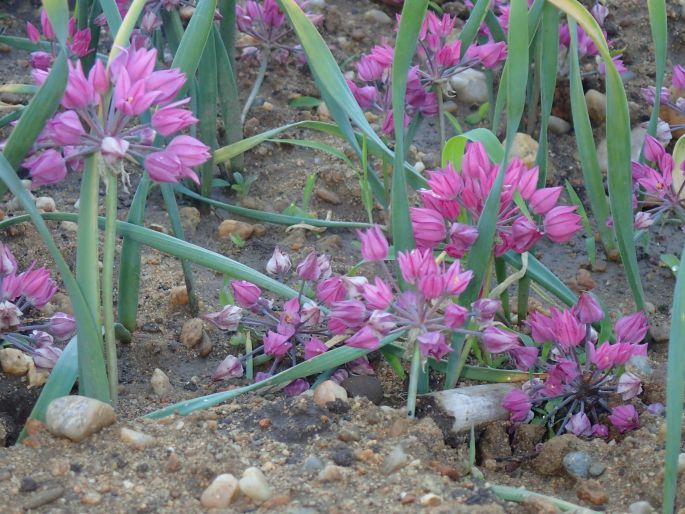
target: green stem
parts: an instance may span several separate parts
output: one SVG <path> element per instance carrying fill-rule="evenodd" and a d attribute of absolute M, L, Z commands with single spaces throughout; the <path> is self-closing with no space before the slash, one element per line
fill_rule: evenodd
<path fill-rule="evenodd" d="M 496 274 L 497 282 L 501 284 L 507 277 L 506 267 L 506 263 L 503 258 L 499 257 L 495 257 L 494 264 L 495 262 L 495 270 Z M 505 289 L 500 296 L 501 301 L 505 319 L 510 322 L 510 317 L 509 294 L 507 289 Z"/>
<path fill-rule="evenodd" d="M 518 282 L 518 294 L 517 298 L 518 322 L 520 323 L 527 318 L 528 306 L 528 302 L 531 283 L 531 279 L 530 279 L 527 274 Z"/>
<path fill-rule="evenodd" d="M 444 107 L 444 103 L 442 89 L 441 85 L 438 83 L 433 83 L 433 89 L 437 99 L 438 109 L 438 122 L 440 138 L 440 154 L 441 156 L 445 143 L 446 139 L 445 132 Z"/>
<path fill-rule="evenodd" d="M 409 418 L 415 418 L 417 390 L 418 391 L 419 376 L 421 371 L 421 357 L 418 342 L 414 341 L 409 342 L 414 345 L 414 350 L 411 363 L 407 403 L 407 414 Z"/>
<path fill-rule="evenodd" d="M 245 349 L 246 352 L 249 356 L 246 362 L 246 370 L 245 374 L 247 379 L 252 381 L 254 376 L 254 359 L 251 354 L 253 347 L 250 333 L 248 331 L 247 333 Z"/>
<path fill-rule="evenodd" d="M 118 377 L 116 343 L 114 324 L 114 297 L 113 284 L 117 211 L 117 178 L 113 173 L 107 172 L 107 181 L 104 242 L 102 283 L 103 301 L 103 309 L 105 344 L 107 360 L 107 370 L 109 381 L 110 395 L 112 403 L 116 405 L 118 393 Z"/>
<path fill-rule="evenodd" d="M 262 52 L 259 70 L 252 89 L 249 94 L 241 115 L 241 124 L 244 124 L 247 115 L 260 89 L 266 73 L 269 57 L 268 49 Z"/>

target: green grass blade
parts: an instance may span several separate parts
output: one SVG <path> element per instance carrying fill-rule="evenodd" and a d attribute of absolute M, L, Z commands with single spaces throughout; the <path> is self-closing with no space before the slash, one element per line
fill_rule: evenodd
<path fill-rule="evenodd" d="M 499 22 L 497 18 L 494 14 L 492 10 L 488 10 L 485 18 L 485 22 L 493 37 L 496 42 L 505 41 L 507 40 L 507 36 Z"/>
<path fill-rule="evenodd" d="M 0 92 L 5 93 L 25 94 L 29 94 L 33 95 L 38 91 L 38 87 L 34 85 L 26 84 L 5 84 L 0 86 Z"/>
<path fill-rule="evenodd" d="M 67 0 L 43 0 L 42 3 L 45 10 L 52 25 L 56 37 L 62 48 L 66 48 L 67 32 L 69 17 L 69 8 Z"/>
<path fill-rule="evenodd" d="M 548 160 L 548 125 L 555 93 L 558 63 L 559 11 L 550 4 L 545 4 L 542 13 L 542 24 L 537 46 L 538 52 L 536 58 L 536 64 L 539 68 L 540 86 L 540 129 L 539 144 L 536 162 L 539 167 L 538 187 L 544 187 L 546 183 Z"/>
<path fill-rule="evenodd" d="M 645 300 L 634 243 L 633 215 L 631 199 L 632 191 L 630 120 L 626 95 L 621 78 L 611 58 L 611 54 L 600 27 L 590 13 L 576 0 L 548 0 L 576 20 L 591 38 L 597 47 L 606 67 L 605 79 L 607 102 L 606 127 L 611 136 L 607 140 L 609 198 L 618 247 L 638 311 L 644 309 Z"/>
<path fill-rule="evenodd" d="M 207 41 L 199 64 L 198 73 L 197 101 L 199 122 L 198 127 L 201 141 L 210 148 L 213 153 L 217 146 L 217 101 L 218 87 L 217 66 L 214 37 L 210 37 Z M 214 164 L 211 159 L 200 166 L 200 191 L 203 196 L 209 196 L 214 172 Z"/>
<path fill-rule="evenodd" d="M 33 407 L 29 418 L 41 421 L 45 420 L 47 408 L 51 401 L 59 397 L 68 395 L 72 389 L 78 377 L 77 346 L 77 338 L 74 336 L 64 348 L 62 354 L 51 371 L 38 399 Z M 18 441 L 20 444 L 27 434 L 25 427 L 21 432 Z"/>
<path fill-rule="evenodd" d="M 221 142 L 231 144 L 243 139 L 243 130 L 240 121 L 240 113 L 241 109 L 235 73 L 234 62 L 227 50 L 218 29 L 214 28 L 214 41 L 217 61 L 218 91 L 220 113 L 224 124 L 225 140 Z M 232 169 L 240 170 L 244 167 L 242 156 L 236 156 L 230 163 Z M 221 23 L 224 24 L 225 16 Z"/>
<path fill-rule="evenodd" d="M 664 80 L 667 52 L 667 21 L 665 0 L 648 0 L 647 3 L 649 12 L 651 32 L 655 48 L 655 59 L 656 77 L 655 84 L 657 92 L 661 91 Z M 660 95 L 655 95 L 654 103 L 649 125 L 648 131 L 651 135 L 655 135 L 659 115 Z"/>
<path fill-rule="evenodd" d="M 171 67 L 178 68 L 185 73 L 188 78 L 193 77 L 199 65 L 203 52 L 213 27 L 213 22 L 216 6 L 216 0 L 200 0 L 181 39 L 173 60 Z"/>
<path fill-rule="evenodd" d="M 554 295 L 566 304 L 570 306 L 574 305 L 578 299 L 576 295 L 551 271 L 543 264 L 531 254 L 528 255 L 528 267 L 525 275 Z M 503 256 L 507 263 L 520 270 L 522 266 L 521 255 L 509 250 Z"/>
<path fill-rule="evenodd" d="M 607 223 L 610 216 L 610 209 L 605 192 L 603 179 L 599 164 L 593 133 L 583 89 L 577 47 L 577 36 L 575 30 L 571 35 L 571 44 L 569 54 L 570 95 L 575 137 L 580 158 L 585 187 L 592 212 L 604 246 L 607 252 L 615 248 L 615 240 L 613 230 Z"/>
<path fill-rule="evenodd" d="M 230 60 L 229 62 L 232 70 L 236 70 L 235 56 L 236 22 L 236 0 L 217 0 L 217 7 L 222 17 L 219 24 L 218 31 L 223 46 Z M 235 73 L 232 78 L 233 82 L 236 82 Z"/>
<path fill-rule="evenodd" d="M 328 154 L 342 161 L 350 167 L 354 169 L 355 167 L 353 163 L 344 153 L 344 152 L 328 144 L 313 140 L 293 139 L 268 139 L 268 141 L 279 144 L 284 144 L 306 148 L 314 149 Z"/>
<path fill-rule="evenodd" d="M 495 135 L 490 130 L 483 128 L 478 128 L 453 137 L 447 141 L 443 150 L 442 161 L 443 167 L 447 162 L 451 162 L 457 170 L 461 170 L 461 165 L 467 141 L 478 141 L 482 143 L 491 159 L 496 162 L 500 162 L 504 156 L 504 149 L 502 145 Z"/>
<path fill-rule="evenodd" d="M 90 307 L 80 287 L 51 236 L 50 232 L 37 209 L 34 202 L 27 192 L 10 164 L 4 156 L 0 156 L 0 177 L 19 200 L 28 214 L 20 217 L 25 221 L 32 221 L 37 231 L 43 240 L 58 268 L 74 309 L 74 314 L 80 333 L 93 343 L 89 345 L 86 341 L 83 351 L 79 353 L 79 384 L 85 395 L 105 401 L 109 401 L 109 390 L 102 348 L 99 342 L 101 338 L 101 332 L 92 315 Z M 77 215 L 72 215 L 72 221 L 77 221 Z"/>
<path fill-rule="evenodd" d="M 155 419 L 175 414 L 186 415 L 198 410 L 209 408 L 232 399 L 242 394 L 258 390 L 266 387 L 277 386 L 301 378 L 309 376 L 335 368 L 369 353 L 369 350 L 360 349 L 347 346 L 341 346 L 310 359 L 263 381 L 228 391 L 224 391 L 182 402 L 163 408 L 148 414 L 144 417 Z M 399 338 L 402 334 L 385 337 L 380 343 L 381 348 Z"/>
<path fill-rule="evenodd" d="M 367 223 L 342 221 L 336 221 L 322 220 L 314 218 L 294 216 L 250 209 L 226 203 L 199 195 L 199 194 L 179 184 L 174 184 L 174 188 L 176 192 L 183 195 L 219 208 L 231 213 L 246 217 L 252 219 L 276 224 L 289 225 L 304 223 L 312 226 L 334 228 L 367 228 L 371 225 Z"/>
<path fill-rule="evenodd" d="M 119 53 L 123 49 L 128 47 L 130 43 L 130 37 L 143 10 L 146 0 L 133 0 L 128 9 L 125 16 L 116 33 L 109 56 L 108 63 L 112 61 Z"/>
<path fill-rule="evenodd" d="M 539 498 L 545 501 L 552 503 L 562 511 L 581 512 L 585 514 L 600 514 L 599 512 L 553 497 L 528 491 L 524 488 L 518 488 L 510 486 L 492 485 L 490 487 L 494 493 L 505 501 L 524 502 L 530 498 Z"/>
<path fill-rule="evenodd" d="M 136 330 L 136 326 L 141 267 L 140 243 L 129 238 L 123 239 L 120 255 L 120 265 L 118 295 L 118 320 L 130 331 Z M 139 183 L 130 206 L 127 219 L 128 223 L 139 225 L 143 224 L 146 201 L 151 182 L 147 173 L 144 172 Z"/>
<path fill-rule="evenodd" d="M 685 362 L 685 247 L 682 253 L 673 297 L 666 381 L 667 386 L 666 395 L 666 423 L 667 427 L 664 472 L 663 507 L 661 511 L 665 514 L 671 514 L 675 511 L 677 484 L 679 472 L 679 456 L 681 452 L 681 425 L 683 409 L 685 378 L 683 370 L 683 362 Z"/>
<path fill-rule="evenodd" d="M 117 34 L 122 23 L 122 19 L 117 7 L 115 0 L 99 0 L 102 10 L 104 14 L 111 34 L 113 35 Z"/>
<path fill-rule="evenodd" d="M 428 0 L 406 0 L 403 6 L 398 33 L 396 39 L 392 69 L 392 104 L 394 120 L 395 141 L 394 172 L 392 177 L 391 200 L 391 224 L 393 243 L 396 251 L 403 251 L 414 247 L 414 240 L 410 216 L 405 173 L 401 172 L 403 168 L 405 154 L 404 125 L 406 89 L 408 71 L 415 53 L 420 29 L 428 4 Z"/>
<path fill-rule="evenodd" d="M 490 0 L 478 0 L 471 11 L 469 17 L 458 38 L 462 41 L 461 56 L 463 58 L 470 45 L 474 42 L 479 30 L 485 19 L 490 6 Z"/>

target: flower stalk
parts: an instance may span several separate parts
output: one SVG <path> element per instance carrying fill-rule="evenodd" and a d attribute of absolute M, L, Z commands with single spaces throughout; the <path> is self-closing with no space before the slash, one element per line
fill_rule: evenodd
<path fill-rule="evenodd" d="M 419 380 L 419 376 L 421 372 L 421 356 L 419 346 L 415 341 L 410 341 L 414 348 L 411 362 L 409 382 L 407 402 L 407 414 L 409 418 L 414 418 L 416 413 L 416 402 Z"/>
<path fill-rule="evenodd" d="M 114 297 L 113 284 L 115 248 L 116 239 L 117 199 L 117 176 L 110 171 L 106 176 L 105 223 L 103 260 L 102 283 L 102 293 L 104 333 L 107 369 L 111 402 L 116 405 L 118 394 L 118 373 L 115 332 L 114 327 L 114 308 L 113 301 Z"/>

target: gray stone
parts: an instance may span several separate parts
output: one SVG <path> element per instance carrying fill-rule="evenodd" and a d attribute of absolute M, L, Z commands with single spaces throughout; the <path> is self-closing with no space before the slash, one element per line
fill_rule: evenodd
<path fill-rule="evenodd" d="M 155 437 L 149 435 L 138 431 L 126 428 L 122 428 L 120 432 L 120 438 L 125 444 L 132 448 L 140 450 L 156 445 L 157 441 Z"/>
<path fill-rule="evenodd" d="M 579 478 L 587 478 L 589 475 L 589 470 L 592 463 L 591 457 L 587 452 L 581 451 L 574 451 L 565 455 L 563 459 L 563 465 L 566 471 L 572 476 Z"/>
<path fill-rule="evenodd" d="M 23 510 L 29 510 L 37 508 L 50 503 L 58 499 L 63 495 L 65 491 L 63 487 L 58 486 L 36 492 L 25 501 L 23 505 Z"/>
<path fill-rule="evenodd" d="M 639 501 L 631 504 L 628 508 L 628 512 L 631 514 L 652 514 L 656 513 L 656 511 L 649 502 L 645 501 Z"/>
<path fill-rule="evenodd" d="M 647 132 L 645 128 L 638 126 L 631 130 L 631 160 L 638 160 Z M 605 139 L 601 141 L 597 147 L 597 155 L 601 171 L 606 173 L 608 169 L 608 157 L 607 140 Z"/>
<path fill-rule="evenodd" d="M 384 394 L 381 382 L 376 376 L 366 375 L 351 375 L 340 384 L 347 392 L 350 397 L 366 397 L 372 402 L 377 405 L 383 400 Z"/>
<path fill-rule="evenodd" d="M 606 465 L 602 463 L 599 462 L 595 462 L 590 465 L 589 470 L 589 474 L 593 477 L 598 477 L 600 476 L 604 473 L 606 469 Z"/>
<path fill-rule="evenodd" d="M 98 400 L 76 395 L 55 398 L 48 406 L 46 414 L 46 424 L 49 431 L 54 435 L 66 437 L 73 441 L 78 442 L 91 435 L 112 424 L 116 421 L 116 416 L 112 406 Z"/>
<path fill-rule="evenodd" d="M 303 462 L 303 468 L 305 472 L 312 473 L 319 472 L 324 466 L 323 462 L 317 456 L 311 455 Z"/>
<path fill-rule="evenodd" d="M 488 101 L 488 91 L 487 78 L 485 74 L 472 68 L 469 68 L 451 77 L 449 83 L 458 100 L 468 104 L 482 104 Z"/>
<path fill-rule="evenodd" d="M 410 461 L 410 457 L 406 454 L 401 446 L 396 446 L 391 452 L 385 459 L 382 466 L 383 472 L 387 475 L 391 474 L 401 469 L 407 465 Z"/>
<path fill-rule="evenodd" d="M 392 25 L 393 23 L 392 18 L 382 11 L 377 9 L 370 9 L 364 13 L 364 19 L 369 22 L 376 23 L 380 25 Z"/>
<path fill-rule="evenodd" d="M 167 375 L 159 368 L 155 368 L 151 377 L 150 382 L 153 391 L 156 396 L 160 397 L 165 397 L 169 395 L 174 390 Z"/>
<path fill-rule="evenodd" d="M 560 135 L 566 134 L 570 131 L 571 127 L 570 123 L 563 119 L 555 116 L 550 116 L 548 124 L 549 131 L 555 134 Z"/>

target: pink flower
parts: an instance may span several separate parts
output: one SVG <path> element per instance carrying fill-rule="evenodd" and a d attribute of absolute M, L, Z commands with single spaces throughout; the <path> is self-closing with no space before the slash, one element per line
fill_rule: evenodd
<path fill-rule="evenodd" d="M 59 341 L 70 339 L 76 332 L 76 323 L 74 317 L 62 312 L 57 312 L 50 318 L 48 332 Z"/>
<path fill-rule="evenodd" d="M 444 319 L 445 323 L 449 328 L 454 329 L 462 327 L 468 317 L 469 313 L 468 309 L 464 307 L 454 303 L 449 303 L 445 309 L 444 315 Z"/>
<path fill-rule="evenodd" d="M 17 308 L 15 304 L 6 300 L 4 301 L 0 301 L 0 330 L 6 330 L 19 325 L 22 314 L 22 311 Z"/>
<path fill-rule="evenodd" d="M 366 308 L 363 303 L 357 300 L 344 300 L 332 304 L 329 317 L 329 322 L 335 320 L 342 324 L 344 326 L 350 328 L 357 328 L 361 326 L 366 317 Z"/>
<path fill-rule="evenodd" d="M 289 341 L 290 335 L 283 335 L 269 330 L 263 339 L 264 353 L 279 358 L 284 356 L 293 345 Z"/>
<path fill-rule="evenodd" d="M 138 50 L 126 49 L 121 49 L 119 53 L 116 57 L 110 64 L 109 69 L 114 83 L 117 83 L 121 77 L 124 70 L 127 77 L 132 83 L 146 80 L 154 71 L 157 55 L 156 49 L 147 50 L 143 48 Z"/>
<path fill-rule="evenodd" d="M 431 357 L 439 361 L 443 356 L 452 351 L 451 347 L 445 343 L 445 338 L 442 332 L 428 332 L 417 337 L 420 352 L 423 357 Z"/>
<path fill-rule="evenodd" d="M 648 134 L 645 138 L 644 147 L 643 146 L 644 155 L 646 159 L 653 162 L 658 163 L 660 159 L 666 152 L 664 146 L 655 138 Z"/>
<path fill-rule="evenodd" d="M 411 220 L 417 247 L 422 248 L 433 248 L 446 238 L 446 230 L 444 220 L 441 214 L 432 209 L 422 208 L 411 208 Z"/>
<path fill-rule="evenodd" d="M 571 433 L 579 437 L 590 437 L 592 434 L 592 426 L 590 420 L 584 412 L 581 411 L 571 416 L 565 427 L 566 432 Z"/>
<path fill-rule="evenodd" d="M 40 15 L 40 19 L 42 31 L 45 38 L 49 41 L 54 41 L 56 37 L 55 33 L 45 9 L 41 9 Z"/>
<path fill-rule="evenodd" d="M 608 437 L 609 433 L 609 431 L 607 425 L 601 424 L 596 424 L 592 425 L 592 436 L 595 437 L 604 438 Z"/>
<path fill-rule="evenodd" d="M 257 303 L 261 296 L 261 289 L 253 283 L 242 280 L 235 280 L 230 282 L 235 301 L 240 307 L 247 308 L 254 307 Z"/>
<path fill-rule="evenodd" d="M 615 365 L 617 356 L 616 353 L 617 345 L 612 345 L 605 341 L 599 348 L 595 348 L 595 345 L 591 343 L 587 344 L 589 360 L 600 370 L 609 369 Z"/>
<path fill-rule="evenodd" d="M 591 10 L 592 15 L 597 21 L 600 26 L 604 25 L 605 18 L 608 16 L 609 12 L 608 8 L 597 1 L 593 6 Z"/>
<path fill-rule="evenodd" d="M 361 244 L 361 253 L 363 258 L 367 261 L 381 261 L 388 257 L 388 251 L 389 247 L 388 242 L 378 225 L 374 225 L 373 227 L 365 231 L 357 231 Z"/>
<path fill-rule="evenodd" d="M 58 114 L 48 121 L 48 129 L 52 140 L 59 145 L 77 145 L 81 142 L 81 138 L 85 133 L 78 114 L 75 111 L 69 110 Z"/>
<path fill-rule="evenodd" d="M 179 108 L 178 106 L 187 104 L 190 100 L 190 97 L 157 110 L 152 116 L 151 121 L 153 128 L 163 136 L 168 136 L 197 123 L 198 119 L 193 116 L 192 112 L 186 109 Z"/>
<path fill-rule="evenodd" d="M 530 346 L 519 346 L 508 351 L 510 356 L 514 361 L 516 368 L 522 371 L 529 371 L 535 364 L 539 354 L 538 348 Z"/>
<path fill-rule="evenodd" d="M 451 199 L 457 196 L 463 189 L 463 182 L 460 175 L 456 171 L 452 163 L 448 162 L 445 168 L 431 171 L 428 172 L 429 177 L 427 182 L 431 190 L 437 195 L 446 199 Z"/>
<path fill-rule="evenodd" d="M 532 211 L 536 214 L 542 215 L 545 214 L 555 206 L 558 200 L 563 187 L 559 186 L 555 187 L 537 189 L 531 196 L 528 204 Z"/>
<path fill-rule="evenodd" d="M 635 407 L 631 405 L 623 405 L 614 408 L 608 418 L 611 422 L 621 433 L 639 428 L 639 419 Z"/>
<path fill-rule="evenodd" d="M 571 310 L 581 323 L 589 324 L 601 321 L 604 317 L 604 313 L 600 305 L 590 293 L 585 292 L 580 295 L 579 300 Z"/>
<path fill-rule="evenodd" d="M 486 352 L 497 354 L 509 351 L 522 345 L 521 344 L 516 333 L 500 329 L 500 328 L 491 326 L 485 329 L 482 338 L 484 348 Z"/>
<path fill-rule="evenodd" d="M 578 345 L 585 338 L 587 330 L 585 324 L 580 323 L 571 310 L 565 310 L 561 312 L 555 309 L 552 313 L 552 322 L 554 326 L 555 339 L 563 350 L 567 350 Z"/>
<path fill-rule="evenodd" d="M 378 277 L 374 278 L 374 285 L 368 284 L 364 286 L 362 294 L 369 308 L 373 310 L 377 309 L 382 310 L 387 309 L 391 304 L 393 297 L 392 289 L 388 284 Z"/>
<path fill-rule="evenodd" d="M 92 83 L 85 77 L 80 60 L 75 63 L 69 63 L 69 75 L 62 102 L 63 107 L 67 109 L 83 109 L 89 106 L 97 105 L 99 101 L 99 95 L 95 90 Z"/>
<path fill-rule="evenodd" d="M 266 270 L 268 274 L 275 275 L 282 275 L 289 271 L 291 267 L 291 261 L 289 256 L 281 252 L 278 246 L 276 246 L 272 255 L 266 265 Z"/>
<path fill-rule="evenodd" d="M 65 162 L 61 154 L 53 149 L 47 149 L 38 155 L 34 155 L 24 161 L 22 165 L 29 170 L 33 186 L 36 187 L 58 183 L 65 178 L 67 173 Z"/>
<path fill-rule="evenodd" d="M 156 71 L 145 78 L 145 85 L 147 90 L 155 92 L 157 95 L 155 101 L 158 104 L 164 104 L 173 100 L 177 95 L 186 82 L 186 75 L 178 69 L 172 69 Z"/>
<path fill-rule="evenodd" d="M 501 307 L 501 303 L 498 299 L 482 298 L 473 303 L 472 307 L 474 312 L 474 316 L 482 322 L 492 321 Z"/>
<path fill-rule="evenodd" d="M 36 346 L 40 348 L 48 346 L 52 346 L 54 343 L 54 338 L 49 333 L 42 331 L 37 330 L 33 330 L 30 337 L 32 341 Z"/>
<path fill-rule="evenodd" d="M 473 276 L 473 272 L 469 270 L 462 272 L 461 269 L 460 261 L 457 260 L 451 264 L 447 271 L 443 274 L 444 282 L 444 293 L 452 296 L 456 296 L 462 293 L 467 287 Z"/>
<path fill-rule="evenodd" d="M 176 137 L 167 145 L 166 150 L 176 155 L 183 165 L 188 167 L 200 165 L 207 161 L 211 156 L 209 147 L 191 136 L 182 135 Z"/>
<path fill-rule="evenodd" d="M 27 21 L 26 26 L 27 35 L 30 41 L 35 44 L 39 42 L 41 38 L 41 35 L 39 31 L 32 23 L 28 22 Z"/>
<path fill-rule="evenodd" d="M 437 266 L 430 249 L 416 249 L 406 252 L 399 252 L 398 257 L 398 264 L 404 280 L 410 284 L 414 284 L 417 278 L 426 273 L 437 273 Z"/>
<path fill-rule="evenodd" d="M 35 350 L 32 355 L 35 366 L 44 369 L 53 369 L 63 352 L 60 348 L 51 345 L 41 347 Z"/>
<path fill-rule="evenodd" d="M 320 300 L 327 305 L 331 305 L 346 298 L 347 294 L 347 289 L 345 284 L 341 277 L 336 276 L 319 282 L 316 288 L 317 295 Z"/>
<path fill-rule="evenodd" d="M 624 343 L 637 344 L 643 341 L 647 333 L 649 327 L 647 317 L 643 312 L 639 311 L 627 316 L 620 318 L 615 324 L 614 329 L 617 341 Z"/>
<path fill-rule="evenodd" d="M 487 68 L 493 68 L 506 59 L 507 53 L 506 42 L 499 42 L 497 43 L 488 43 L 476 46 L 472 46 L 467 50 L 466 55 L 467 57 L 479 59 L 482 65 Z"/>
<path fill-rule="evenodd" d="M 220 311 L 206 314 L 201 318 L 211 323 L 221 330 L 230 331 L 236 331 L 239 325 L 242 317 L 242 310 L 238 307 L 234 305 L 227 305 Z"/>
<path fill-rule="evenodd" d="M 685 89 L 685 67 L 678 65 L 674 65 L 672 71 L 672 85 L 677 88 L 681 89 Z"/>
<path fill-rule="evenodd" d="M 436 273 L 432 274 L 425 274 L 419 277 L 417 284 L 417 288 L 423 295 L 426 299 L 436 299 L 443 295 L 445 288 L 445 279 L 439 274 Z"/>
<path fill-rule="evenodd" d="M 315 281 L 319 280 L 322 274 L 322 269 L 318 261 L 318 258 L 315 252 L 310 252 L 305 258 L 297 267 L 297 273 L 300 278 L 304 280 Z"/>
<path fill-rule="evenodd" d="M 532 407 L 532 404 L 527 394 L 517 388 L 507 393 L 502 402 L 502 407 L 510 411 L 512 421 L 520 422 L 526 420 Z"/>
<path fill-rule="evenodd" d="M 189 168 L 183 165 L 180 160 L 174 153 L 165 150 L 150 153 L 144 160 L 144 166 L 152 179 L 158 182 L 177 182 L 185 177 L 192 179 L 194 182 L 199 184 L 199 180 L 196 174 Z"/>
<path fill-rule="evenodd" d="M 50 277 L 49 271 L 45 268 L 34 269 L 30 268 L 16 277 L 21 287 L 21 293 L 29 303 L 39 309 L 45 306 L 57 291 L 57 287 Z"/>
<path fill-rule="evenodd" d="M 473 226 L 459 223 L 453 223 L 449 233 L 450 243 L 445 246 L 445 251 L 451 256 L 455 258 L 462 258 L 480 236 L 477 228 Z"/>
<path fill-rule="evenodd" d="M 397 323 L 397 319 L 391 314 L 383 310 L 374 310 L 369 317 L 367 324 L 379 333 L 384 335 L 394 329 Z"/>
<path fill-rule="evenodd" d="M 353 347 L 369 350 L 375 350 L 379 348 L 380 344 L 380 338 L 378 333 L 374 329 L 367 325 L 362 328 L 345 341 L 346 344 Z"/>
<path fill-rule="evenodd" d="M 230 378 L 237 378 L 243 376 L 244 371 L 242 364 L 239 359 L 232 355 L 228 355 L 219 365 L 213 373 L 212 378 L 213 381 L 218 381 Z"/>
<path fill-rule="evenodd" d="M 564 243 L 570 240 L 582 228 L 580 215 L 574 214 L 578 206 L 557 206 L 548 211 L 544 218 L 544 227 L 547 237 L 554 242 L 559 243 Z"/>
<path fill-rule="evenodd" d="M 29 61 L 31 68 L 42 70 L 49 70 L 52 64 L 53 60 L 52 55 L 46 52 L 38 51 L 30 53 Z"/>
<path fill-rule="evenodd" d="M 532 329 L 532 337 L 535 342 L 539 343 L 543 343 L 554 340 L 556 336 L 555 333 L 555 325 L 551 318 L 542 314 L 538 311 L 530 312 L 528 319 L 524 322 Z"/>
<path fill-rule="evenodd" d="M 368 359 L 365 355 L 351 361 L 347 364 L 347 368 L 352 375 L 369 376 L 375 375 L 375 372 Z"/>
<path fill-rule="evenodd" d="M 628 400 L 636 396 L 642 392 L 641 380 L 638 376 L 630 372 L 626 371 L 621 376 L 619 379 L 616 391 L 617 394 L 621 394 L 623 400 Z"/>
<path fill-rule="evenodd" d="M 308 390 L 310 386 L 308 381 L 304 379 L 300 378 L 293 381 L 288 384 L 283 390 L 286 397 L 292 397 L 297 396 L 303 393 Z"/>
<path fill-rule="evenodd" d="M 8 246 L 4 245 L 0 242 L 0 278 L 15 273 L 17 266 L 16 261 L 10 250 Z"/>
<path fill-rule="evenodd" d="M 124 139 L 117 137 L 107 136 L 102 139 L 100 147 L 101 152 L 106 162 L 112 164 L 125 158 L 127 152 L 130 145 L 130 143 Z"/>
<path fill-rule="evenodd" d="M 67 43 L 69 50 L 78 57 L 82 57 L 86 55 L 90 52 L 91 34 L 89 27 L 75 32 L 71 36 L 71 41 Z"/>
<path fill-rule="evenodd" d="M 304 356 L 306 360 L 308 360 L 321 354 L 325 353 L 328 349 L 324 342 L 317 338 L 313 336 L 304 345 Z"/>
<path fill-rule="evenodd" d="M 513 249 L 518 253 L 524 253 L 531 249 L 536 242 L 542 237 L 542 232 L 539 231 L 537 225 L 525 216 L 519 216 L 514 221 L 512 225 L 512 229 Z"/>

